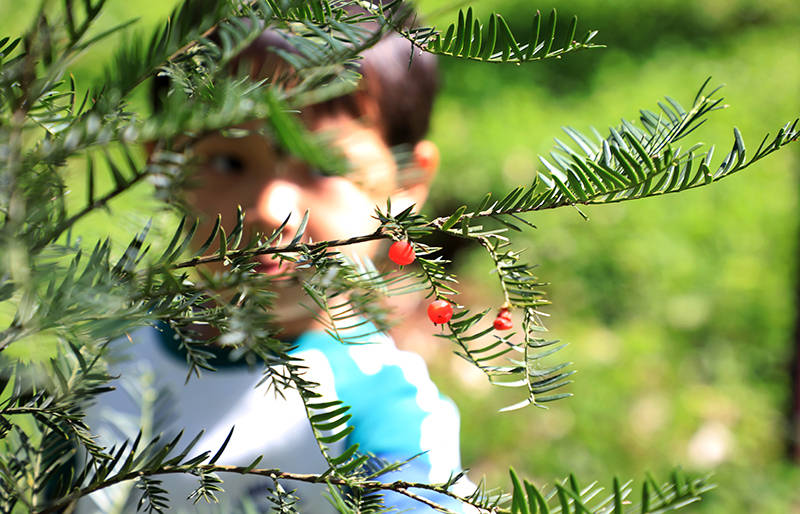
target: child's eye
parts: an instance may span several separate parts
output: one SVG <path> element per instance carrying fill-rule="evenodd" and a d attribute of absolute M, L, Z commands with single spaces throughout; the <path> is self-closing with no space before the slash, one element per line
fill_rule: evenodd
<path fill-rule="evenodd" d="M 243 173 L 245 167 L 243 162 L 238 156 L 224 154 L 222 155 L 216 155 L 211 157 L 208 162 L 208 165 L 217 172 L 223 174 L 230 174 L 234 175 Z"/>

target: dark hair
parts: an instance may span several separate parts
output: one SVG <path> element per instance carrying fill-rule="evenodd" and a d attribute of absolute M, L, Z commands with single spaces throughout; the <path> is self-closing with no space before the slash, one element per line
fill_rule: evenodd
<path fill-rule="evenodd" d="M 393 32 L 389 32 L 376 44 L 362 53 L 361 59 L 357 64 L 362 80 L 354 92 L 302 108 L 303 117 L 310 121 L 332 115 L 345 114 L 372 124 L 378 128 L 388 146 L 412 145 L 422 140 L 428 130 L 433 103 L 438 87 L 438 77 L 436 59 L 433 55 L 416 50 L 408 40 Z M 260 78 L 268 68 L 272 74 L 281 66 L 288 67 L 275 51 L 298 53 L 280 31 L 268 29 L 252 42 L 230 65 L 234 71 L 248 65 L 250 75 L 254 78 Z M 157 77 L 154 83 L 152 100 L 156 109 L 160 107 L 161 97 L 168 85 L 166 77 Z"/>

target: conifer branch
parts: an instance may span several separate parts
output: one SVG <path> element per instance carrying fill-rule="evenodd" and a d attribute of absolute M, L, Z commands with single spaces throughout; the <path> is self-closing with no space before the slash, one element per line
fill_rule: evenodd
<path fill-rule="evenodd" d="M 625 121 L 620 129 L 612 129 L 609 137 L 596 143 L 573 129 L 565 129 L 570 137 L 577 142 L 584 153 L 580 154 L 558 140 L 559 148 L 568 154 L 570 161 L 556 153 L 551 154 L 554 163 L 542 158 L 549 174 L 540 173 L 531 186 L 516 188 L 499 201 L 491 202 L 491 195 L 486 196 L 477 210 L 469 212 L 464 210 L 428 221 L 417 218 L 410 222 L 417 230 L 437 229 L 456 236 L 470 237 L 470 221 L 480 218 L 492 218 L 513 229 L 520 230 L 502 217 L 509 216 L 527 224 L 518 215 L 540 210 L 578 204 L 611 203 L 682 191 L 715 182 L 744 169 L 799 138 L 798 120 L 783 126 L 772 140 L 766 135 L 752 157 L 747 159 L 741 134 L 735 129 L 733 147 L 713 174 L 710 168 L 714 147 L 700 157 L 694 154 L 695 145 L 685 153 L 672 145 L 692 132 L 705 121 L 705 115 L 720 108 L 721 99 L 714 99 L 713 95 L 719 88 L 704 96 L 705 82 L 696 96 L 693 107 L 686 112 L 675 100 L 669 99 L 671 105 L 659 104 L 665 113 L 662 118 L 649 111 L 642 111 L 643 130 Z M 304 245 L 297 244 L 261 249 L 256 252 L 235 254 L 239 256 L 297 252 L 305 248 L 310 250 L 354 244 L 389 237 L 379 232 L 342 240 Z M 187 267 L 222 260 L 212 255 L 180 263 L 177 267 Z M 389 222 L 388 217 L 379 217 L 384 224 Z M 495 234 L 487 232 L 479 235 L 484 237 Z"/>
<path fill-rule="evenodd" d="M 206 473 L 227 473 L 268 477 L 274 480 L 286 480 L 310 483 L 330 483 L 336 485 L 378 491 L 392 491 L 396 492 L 444 512 L 450 512 L 438 504 L 409 491 L 411 488 L 427 490 L 443 494 L 461 502 L 479 508 L 480 504 L 475 504 L 468 499 L 440 486 L 419 482 L 397 481 L 385 483 L 374 480 L 356 480 L 325 474 L 307 474 L 286 472 L 279 469 L 253 468 L 242 466 L 211 464 L 203 464 L 195 466 L 165 466 L 150 470 L 137 470 L 114 475 L 101 482 L 76 490 L 44 508 L 32 511 L 38 514 L 48 514 L 58 512 L 73 501 L 110 486 L 137 478 L 173 474 L 184 474 L 194 470 Z"/>
<path fill-rule="evenodd" d="M 515 188 L 502 199 L 492 202 L 491 194 L 487 195 L 476 210 L 462 213 L 454 220 L 450 217 L 441 217 L 429 222 L 436 227 L 469 222 L 474 219 L 490 217 L 510 226 L 502 217 L 509 216 L 524 222 L 518 215 L 531 212 L 565 206 L 612 203 L 678 192 L 703 186 L 720 180 L 746 168 L 800 138 L 797 119 L 779 128 L 774 139 L 766 135 L 753 155 L 747 158 L 744 141 L 738 129 L 734 128 L 733 147 L 714 170 L 712 163 L 714 152 L 713 145 L 706 153 L 694 154 L 703 143 L 697 143 L 685 151 L 675 145 L 706 121 L 706 115 L 722 108 L 720 99 L 713 98 L 719 87 L 704 95 L 708 79 L 697 93 L 692 108 L 687 111 L 675 100 L 668 98 L 668 104 L 658 103 L 663 112 L 660 116 L 650 111 L 642 111 L 640 128 L 625 120 L 619 128 L 611 128 L 608 138 L 595 140 L 571 128 L 564 129 L 579 148 L 574 148 L 556 139 L 558 149 L 550 154 L 550 159 L 539 157 L 546 170 L 539 173 L 530 186 Z"/>
<path fill-rule="evenodd" d="M 175 264 L 172 268 L 179 269 L 197 266 L 214 262 L 220 262 L 226 259 L 242 259 L 251 258 L 260 255 L 285 254 L 296 253 L 312 253 L 329 248 L 339 247 L 368 242 L 383 239 L 387 239 L 391 237 L 384 233 L 379 229 L 372 233 L 340 240 L 333 240 L 314 243 L 295 243 L 277 247 L 269 247 L 250 250 L 239 250 L 227 253 L 223 258 L 217 254 L 197 257 Z"/>
<path fill-rule="evenodd" d="M 374 492 L 381 491 L 391 491 L 401 494 L 442 512 L 451 512 L 448 508 L 409 490 L 416 489 L 429 491 L 441 494 L 485 513 L 504 514 L 521 511 L 521 501 L 547 505 L 551 499 L 557 498 L 555 494 L 544 495 L 531 482 L 520 480 L 511 469 L 513 490 L 511 506 L 505 508 L 497 506 L 495 499 L 478 490 L 470 496 L 463 496 L 450 490 L 451 482 L 443 484 L 432 484 L 400 480 L 389 482 L 342 477 L 326 474 L 307 474 L 286 472 L 276 468 L 257 468 L 250 466 L 241 466 L 210 464 L 191 465 L 166 465 L 151 469 L 141 469 L 113 475 L 102 481 L 76 490 L 44 508 L 32 510 L 38 514 L 48 514 L 56 512 L 80 498 L 112 485 L 139 478 L 173 474 L 184 474 L 190 471 L 202 473 L 226 473 L 267 477 L 274 481 L 283 480 L 310 483 L 325 483 Z M 703 479 L 690 479 L 675 470 L 671 483 L 659 486 L 649 475 L 645 483 L 642 504 L 636 507 L 636 512 L 649 513 L 665 512 L 700 500 L 701 496 L 715 487 Z M 614 510 L 614 505 L 623 502 L 632 491 L 628 484 L 621 488 L 615 480 L 615 492 L 599 501 L 594 498 L 603 490 L 595 484 L 585 489 L 580 489 L 572 475 L 566 483 L 570 485 L 555 484 L 555 490 L 563 492 L 580 506 L 582 512 L 603 514 L 622 511 Z M 634 508 L 628 507 L 624 512 L 634 512 Z M 589 506 L 592 501 L 597 505 Z"/>

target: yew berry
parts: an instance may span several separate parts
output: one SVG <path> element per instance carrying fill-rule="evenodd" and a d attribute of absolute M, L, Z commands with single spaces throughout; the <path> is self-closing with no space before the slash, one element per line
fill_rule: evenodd
<path fill-rule="evenodd" d="M 452 318 L 453 312 L 453 308 L 451 304 L 445 300 L 438 299 L 432 302 L 427 309 L 427 313 L 430 320 L 435 324 L 443 324 L 448 322 Z"/>
<path fill-rule="evenodd" d="M 500 315 L 494 320 L 493 324 L 494 328 L 499 331 L 504 330 L 510 330 L 513 325 L 511 318 Z"/>
<path fill-rule="evenodd" d="M 508 330 L 512 328 L 513 324 L 510 311 L 508 307 L 502 307 L 499 311 L 497 316 L 493 323 L 494 328 L 499 331 L 502 330 Z"/>
<path fill-rule="evenodd" d="M 415 260 L 415 253 L 412 245 L 407 241 L 395 241 L 390 247 L 388 253 L 390 260 L 399 265 L 407 265 L 411 263 Z"/>

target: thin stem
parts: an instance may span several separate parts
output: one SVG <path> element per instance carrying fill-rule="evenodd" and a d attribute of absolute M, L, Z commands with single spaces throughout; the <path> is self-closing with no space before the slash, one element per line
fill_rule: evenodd
<path fill-rule="evenodd" d="M 370 234 L 352 237 L 347 239 L 325 241 L 316 243 L 297 243 L 279 247 L 271 247 L 255 250 L 245 250 L 229 252 L 223 257 L 217 254 L 193 258 L 189 260 L 177 264 L 170 267 L 173 269 L 180 269 L 220 261 L 226 259 L 283 253 L 310 252 L 329 247 L 336 247 L 362 243 L 375 240 L 391 238 L 388 234 L 383 233 L 382 229 L 381 228 Z"/>
<path fill-rule="evenodd" d="M 375 480 L 362 481 L 352 480 L 331 475 L 317 474 L 304 474 L 285 472 L 278 469 L 266 469 L 258 468 L 252 469 L 242 466 L 204 464 L 195 467 L 183 466 L 166 466 L 149 471 L 142 470 L 119 474 L 111 477 L 106 480 L 77 490 L 42 509 L 35 511 L 39 514 L 47 514 L 57 512 L 65 506 L 78 499 L 99 490 L 125 481 L 147 476 L 170 474 L 187 473 L 191 470 L 198 470 L 208 473 L 231 473 L 269 477 L 275 480 L 290 480 L 311 483 L 330 483 L 336 485 L 362 488 L 372 490 L 393 491 L 423 503 L 442 512 L 452 512 L 439 504 L 410 491 L 410 488 L 429 490 L 448 496 L 458 501 L 472 506 L 483 512 L 491 512 L 475 502 L 450 491 L 441 486 L 423 483 L 409 482 L 400 480 L 386 483 Z"/>
<path fill-rule="evenodd" d="M 83 217 L 96 209 L 104 206 L 115 197 L 128 190 L 148 175 L 146 172 L 136 174 L 130 181 L 120 185 L 102 197 L 88 204 L 78 212 L 65 220 L 55 227 L 49 235 L 45 237 L 34 246 L 31 251 L 34 253 L 40 250 L 60 236 L 63 232 L 67 230 Z"/>
<path fill-rule="evenodd" d="M 420 495 L 418 495 L 409 491 L 405 488 L 400 487 L 392 490 L 404 495 L 428 506 L 436 510 L 443 512 L 450 513 L 454 513 L 449 509 L 447 509 L 432 501 Z"/>

